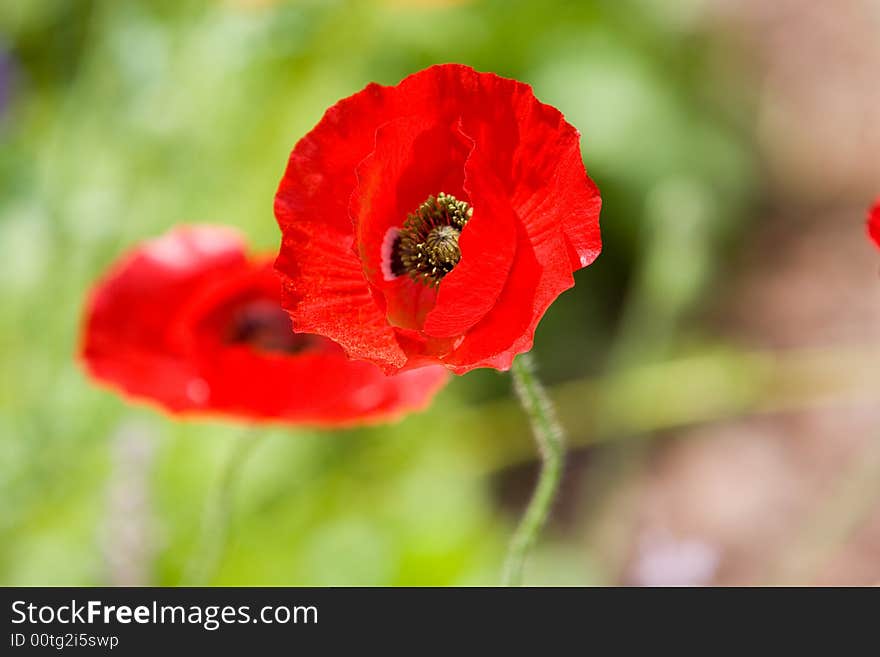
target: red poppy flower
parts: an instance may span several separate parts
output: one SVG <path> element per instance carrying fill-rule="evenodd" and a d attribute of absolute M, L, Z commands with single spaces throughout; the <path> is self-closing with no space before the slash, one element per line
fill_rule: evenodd
<path fill-rule="evenodd" d="M 868 214 L 867 229 L 869 236 L 880 249 L 880 199 L 879 197 L 871 209 Z"/>
<path fill-rule="evenodd" d="M 460 374 L 477 367 L 509 368 L 515 355 L 530 350 L 536 325 L 552 301 L 574 283 L 572 272 L 593 262 L 601 248 L 598 219 L 601 202 L 599 192 L 584 170 L 577 132 L 556 109 L 539 102 L 528 85 L 458 65 L 440 65 L 421 71 L 388 88 L 374 84 L 331 107 L 316 127 L 295 146 L 275 199 L 275 212 L 284 238 L 276 265 L 283 282 L 282 303 L 290 313 L 295 330 L 324 335 L 339 343 L 352 357 L 372 361 L 390 372 L 437 362 Z"/>
<path fill-rule="evenodd" d="M 81 355 L 91 376 L 130 396 L 153 401 L 173 413 L 216 413 L 252 419 L 280 420 L 323 426 L 338 426 L 394 418 L 409 410 L 425 407 L 449 375 L 442 367 L 425 368 L 389 377 L 373 364 L 348 360 L 341 348 L 326 338 L 292 333 L 288 314 L 279 306 L 280 286 L 270 259 L 248 259 L 242 239 L 234 231 L 217 226 L 182 227 L 139 247 L 115 265 L 97 285 L 88 303 Z"/>

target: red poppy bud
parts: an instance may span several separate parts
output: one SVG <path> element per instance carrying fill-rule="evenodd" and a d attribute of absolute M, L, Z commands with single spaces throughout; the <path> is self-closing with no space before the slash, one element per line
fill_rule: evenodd
<path fill-rule="evenodd" d="M 389 372 L 438 363 L 459 374 L 477 367 L 509 368 L 515 355 L 530 350 L 537 324 L 556 296 L 573 285 L 572 272 L 589 264 L 600 254 L 599 192 L 584 170 L 577 132 L 556 109 L 539 102 L 528 85 L 458 65 L 438 65 L 422 71 L 389 88 L 373 84 L 330 108 L 316 127 L 295 146 L 275 199 L 275 213 L 284 238 L 276 265 L 283 282 L 282 304 L 290 312 L 295 330 L 324 335 L 339 343 L 351 357 L 372 361 Z"/>
<path fill-rule="evenodd" d="M 87 306 L 81 353 L 86 369 L 97 380 L 132 398 L 152 401 L 172 413 L 219 414 L 252 420 L 275 420 L 319 426 L 340 426 L 391 419 L 427 405 L 449 376 L 442 367 L 425 368 L 389 377 L 373 364 L 349 360 L 340 347 L 324 337 L 293 333 L 287 313 L 280 307 L 280 285 L 269 258 L 248 258 L 242 238 L 230 229 L 212 226 L 183 227 L 142 245 L 115 264 L 93 290 Z"/>

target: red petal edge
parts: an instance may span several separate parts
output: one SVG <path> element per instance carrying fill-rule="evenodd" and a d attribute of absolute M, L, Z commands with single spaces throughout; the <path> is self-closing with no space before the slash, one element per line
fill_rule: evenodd
<path fill-rule="evenodd" d="M 878 248 L 880 248 L 880 198 L 878 198 L 868 215 L 867 230 L 869 236 Z"/>

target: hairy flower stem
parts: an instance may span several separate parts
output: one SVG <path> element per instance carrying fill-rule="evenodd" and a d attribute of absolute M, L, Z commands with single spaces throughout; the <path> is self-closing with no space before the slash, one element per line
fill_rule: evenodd
<path fill-rule="evenodd" d="M 534 544 L 549 515 L 558 491 L 564 464 L 564 433 L 555 415 L 555 410 L 535 372 L 535 366 L 530 354 L 524 354 L 515 360 L 511 369 L 514 390 L 529 420 L 541 460 L 541 467 L 537 484 L 531 499 L 511 541 L 501 582 L 509 586 L 521 585 L 526 556 Z"/>

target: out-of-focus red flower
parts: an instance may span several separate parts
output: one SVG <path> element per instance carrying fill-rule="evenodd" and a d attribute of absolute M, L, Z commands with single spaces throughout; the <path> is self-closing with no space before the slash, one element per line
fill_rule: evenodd
<path fill-rule="evenodd" d="M 880 198 L 878 198 L 874 205 L 868 213 L 867 232 L 879 249 L 880 247 Z"/>
<path fill-rule="evenodd" d="M 94 378 L 131 397 L 155 402 L 173 413 L 219 414 L 255 420 L 276 420 L 320 426 L 341 426 L 391 419 L 427 405 L 449 376 L 442 367 L 429 367 L 389 377 L 373 364 L 348 360 L 341 348 L 326 338 L 293 333 L 287 313 L 279 306 L 280 285 L 269 258 L 248 258 L 242 238 L 230 229 L 212 226 L 182 227 L 140 246 L 117 263 L 95 287 L 88 302 L 81 351 L 86 368 Z"/>
<path fill-rule="evenodd" d="M 331 107 L 316 127 L 295 146 L 275 199 L 275 212 L 284 237 L 276 266 L 283 278 L 283 304 L 290 313 L 295 330 L 324 335 L 338 342 L 352 357 L 372 361 L 390 373 L 437 362 L 460 374 L 477 367 L 509 368 L 515 355 L 530 350 L 536 326 L 553 299 L 573 284 L 572 272 L 591 263 L 601 251 L 598 217 L 602 200 L 582 164 L 578 133 L 555 108 L 539 102 L 528 85 L 458 65 L 439 65 L 414 74 L 393 87 L 372 85 Z"/>

